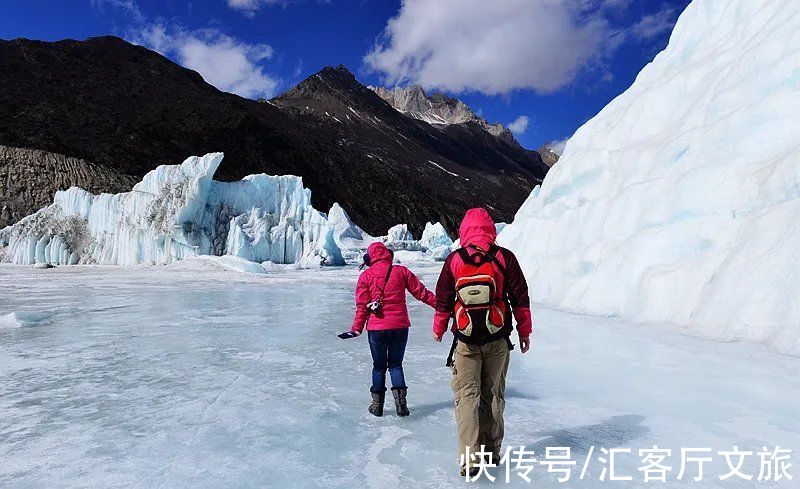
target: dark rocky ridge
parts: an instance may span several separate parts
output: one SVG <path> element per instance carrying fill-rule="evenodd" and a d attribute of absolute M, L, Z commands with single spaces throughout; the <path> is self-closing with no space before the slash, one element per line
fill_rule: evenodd
<path fill-rule="evenodd" d="M 427 220 L 440 220 L 452 230 L 467 207 L 485 204 L 497 219 L 508 221 L 547 170 L 537 152 L 474 136 L 467 123 L 441 131 L 398 112 L 353 77 L 344 67 L 326 68 L 274 100 L 258 102 L 222 92 L 206 83 L 198 73 L 181 67 L 158 54 L 115 37 L 102 37 L 79 41 L 40 42 L 21 39 L 0 43 L 0 145 L 46 150 L 91 162 L 93 167 L 129 177 L 91 182 L 79 178 L 59 180 L 58 186 L 81 185 L 93 191 L 117 192 L 160 164 L 178 164 L 188 156 L 223 150 L 226 156 L 216 178 L 231 180 L 253 173 L 302 175 L 316 207 L 323 210 L 338 201 L 356 222 L 373 234 L 380 234 L 393 224 L 406 221 L 418 235 Z M 41 207 L 40 197 L 8 200 L 10 220 Z M 21 176 L 30 163 L 23 157 L 5 165 Z"/>
<path fill-rule="evenodd" d="M 86 161 L 40 150 L 0 146 L 0 229 L 13 223 L 32 212 L 52 203 L 55 192 L 75 185 L 93 193 L 109 192 L 114 193 L 128 191 L 136 182 L 136 178 Z"/>

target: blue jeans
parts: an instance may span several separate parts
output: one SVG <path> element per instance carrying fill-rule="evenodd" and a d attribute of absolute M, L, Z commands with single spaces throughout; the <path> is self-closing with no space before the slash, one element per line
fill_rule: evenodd
<path fill-rule="evenodd" d="M 408 337 L 408 327 L 388 330 L 368 331 L 369 344 L 373 360 L 372 383 L 371 392 L 382 392 L 386 390 L 385 383 L 387 368 L 389 371 L 392 384 L 394 388 L 406 387 L 402 365 L 404 355 Z"/>

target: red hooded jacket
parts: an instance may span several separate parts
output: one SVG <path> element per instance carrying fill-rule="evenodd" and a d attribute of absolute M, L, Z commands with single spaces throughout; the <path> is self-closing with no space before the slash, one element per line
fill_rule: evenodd
<path fill-rule="evenodd" d="M 501 295 L 507 292 L 517 325 L 517 331 L 520 337 L 528 337 L 532 332 L 532 324 L 527 283 L 516 257 L 510 250 L 500 247 L 496 256 L 505 269 L 502 282 L 498 284 L 498 293 Z M 437 284 L 436 291 L 437 300 L 433 328 L 434 333 L 440 337 L 446 332 L 455 307 L 456 296 L 455 279 L 464 263 L 457 252 L 453 252 L 446 259 Z M 495 223 L 484 208 L 474 208 L 467 211 L 459 230 L 460 246 L 474 245 L 486 250 L 495 243 L 496 235 Z M 471 255 L 476 251 L 467 248 Z"/>
<path fill-rule="evenodd" d="M 392 255 L 383 243 L 377 242 L 371 244 L 368 248 L 371 266 L 361 274 L 358 280 L 355 294 L 356 304 L 356 312 L 351 330 L 361 333 L 366 325 L 368 331 L 402 328 L 408 328 L 410 324 L 406 303 L 406 289 L 410 292 L 412 296 L 432 307 L 436 306 L 436 296 L 426 288 L 414 274 L 404 266 L 398 265 L 393 265 L 391 273 L 384 289 L 384 282 L 389 267 L 392 262 Z M 383 288 L 382 310 L 372 315 L 367 308 L 368 303 L 380 298 Z"/>

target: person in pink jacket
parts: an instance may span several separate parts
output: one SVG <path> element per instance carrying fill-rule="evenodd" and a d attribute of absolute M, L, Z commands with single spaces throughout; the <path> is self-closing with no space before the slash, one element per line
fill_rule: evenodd
<path fill-rule="evenodd" d="M 408 337 L 410 322 L 406 304 L 406 291 L 410 292 L 414 298 L 432 307 L 436 306 L 436 296 L 421 283 L 417 276 L 405 267 L 393 264 L 393 254 L 383 243 L 377 242 L 370 245 L 365 256 L 365 264 L 370 267 L 362 273 L 358 279 L 355 296 L 356 308 L 354 320 L 350 331 L 341 335 L 343 339 L 359 336 L 366 326 L 373 362 L 371 394 L 372 402 L 368 411 L 376 416 L 382 416 L 386 389 L 385 382 L 387 368 L 390 374 L 393 394 L 398 415 L 405 416 L 409 414 L 406 398 L 407 391 L 402 364 Z"/>

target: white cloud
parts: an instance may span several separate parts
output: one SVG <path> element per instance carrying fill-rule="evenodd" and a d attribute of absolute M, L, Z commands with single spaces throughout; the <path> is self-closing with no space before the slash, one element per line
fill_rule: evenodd
<path fill-rule="evenodd" d="M 277 4 L 287 4 L 291 0 L 227 0 L 227 5 L 231 8 L 241 12 L 249 17 L 253 17 L 257 11 L 266 5 Z"/>
<path fill-rule="evenodd" d="M 231 8 L 239 11 L 243 13 L 248 16 L 253 16 L 257 10 L 261 8 L 261 0 L 227 0 L 227 5 Z"/>
<path fill-rule="evenodd" d="M 629 28 L 630 33 L 638 39 L 643 40 L 650 39 L 665 32 L 671 31 L 676 21 L 676 13 L 675 9 L 665 4 L 659 11 L 645 16 L 635 24 Z"/>
<path fill-rule="evenodd" d="M 544 147 L 548 149 L 555 154 L 560 157 L 562 154 L 567 143 L 570 138 L 563 138 L 565 139 L 556 140 L 545 143 Z"/>
<path fill-rule="evenodd" d="M 144 20 L 144 16 L 135 0 L 90 0 L 91 6 L 96 9 L 101 10 L 108 6 L 126 11 L 131 16 L 133 20 L 139 22 Z"/>
<path fill-rule="evenodd" d="M 264 72 L 259 63 L 272 57 L 273 49 L 267 44 L 249 44 L 226 35 L 215 29 L 205 29 L 190 31 L 180 28 L 169 29 L 160 23 L 143 28 L 132 35 L 132 41 L 142 45 L 174 59 L 183 66 L 199 72 L 207 82 L 222 90 L 250 98 L 274 96 L 278 86 L 278 80 Z"/>
<path fill-rule="evenodd" d="M 512 122 L 507 125 L 507 127 L 510 131 L 516 135 L 520 135 L 524 133 L 527 129 L 529 124 L 529 116 L 521 115 Z"/>
<path fill-rule="evenodd" d="M 621 10 L 627 8 L 632 2 L 632 0 L 603 0 L 600 6 L 601 8 L 610 9 L 616 9 Z"/>
<path fill-rule="evenodd" d="M 556 91 L 572 82 L 584 66 L 600 59 L 619 44 L 611 38 L 612 31 L 604 15 L 607 9 L 618 7 L 624 0 L 403 0 L 400 12 L 387 23 L 381 39 L 364 58 L 365 65 L 374 71 L 383 73 L 387 84 L 413 83 L 458 93 L 473 90 L 493 95 L 520 89 L 532 89 L 544 93 Z"/>
<path fill-rule="evenodd" d="M 298 58 L 298 62 L 293 72 L 293 76 L 296 78 L 300 76 L 302 74 L 303 70 L 303 60 L 302 58 Z"/>

